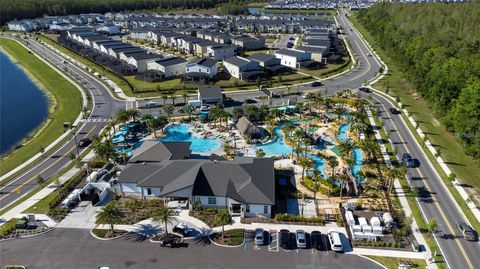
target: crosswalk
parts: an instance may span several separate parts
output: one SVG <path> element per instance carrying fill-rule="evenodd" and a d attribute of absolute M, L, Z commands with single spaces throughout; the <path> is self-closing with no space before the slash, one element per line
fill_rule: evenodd
<path fill-rule="evenodd" d="M 106 122 L 110 121 L 108 119 L 94 118 L 90 118 L 86 120 L 83 121 L 88 122 Z"/>

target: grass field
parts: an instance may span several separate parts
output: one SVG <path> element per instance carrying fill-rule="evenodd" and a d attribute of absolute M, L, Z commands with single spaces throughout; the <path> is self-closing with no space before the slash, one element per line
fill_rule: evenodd
<path fill-rule="evenodd" d="M 28 51 L 16 41 L 4 38 L 0 38 L 2 49 L 19 63 L 36 84 L 47 92 L 51 100 L 51 106 L 48 119 L 30 140 L 24 143 L 24 146 L 1 159 L 0 164 L 0 176 L 23 163 L 36 154 L 55 140 L 64 132 L 63 122 L 72 122 L 76 119 L 80 112 L 82 107 L 81 94 L 73 85 L 42 61 L 33 55 L 28 53 Z"/>
<path fill-rule="evenodd" d="M 373 256 L 366 256 L 380 263 L 389 269 L 397 269 L 398 267 L 398 262 L 401 260 L 407 260 L 413 263 L 414 264 L 413 268 L 419 269 L 423 269 L 427 268 L 427 266 L 425 260 L 415 259 L 403 259 L 391 257 Z"/>

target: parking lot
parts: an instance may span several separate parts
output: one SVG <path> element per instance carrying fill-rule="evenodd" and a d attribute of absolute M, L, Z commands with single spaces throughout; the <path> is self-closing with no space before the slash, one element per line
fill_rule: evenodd
<path fill-rule="evenodd" d="M 0 250 L 0 262 L 2 266 L 13 262 L 25 265 L 30 269 L 35 268 L 68 268 L 89 269 L 101 266 L 107 266 L 113 269 L 128 268 L 222 268 L 242 269 L 247 268 L 273 268 L 277 269 L 306 268 L 314 268 L 318 269 L 337 268 L 347 269 L 362 268 L 376 269 L 381 267 L 361 257 L 355 255 L 339 254 L 329 251 L 318 251 L 310 249 L 291 249 L 287 250 L 279 249 L 275 250 L 276 244 L 256 247 L 250 241 L 247 245 L 237 248 L 216 247 L 203 238 L 192 240 L 186 240 L 183 247 L 174 249 L 161 247 L 138 237 L 131 237 L 127 236 L 113 241 L 103 241 L 94 239 L 86 229 L 56 229 L 51 232 L 43 235 L 26 239 L 5 241 Z"/>

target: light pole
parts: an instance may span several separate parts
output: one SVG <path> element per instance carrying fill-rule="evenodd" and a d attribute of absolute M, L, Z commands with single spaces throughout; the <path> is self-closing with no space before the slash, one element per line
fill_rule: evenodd
<path fill-rule="evenodd" d="M 75 132 L 71 132 L 71 133 L 73 136 L 75 144 L 76 152 L 77 152 L 77 156 L 79 159 L 80 155 L 79 149 L 76 137 L 76 133 Z"/>

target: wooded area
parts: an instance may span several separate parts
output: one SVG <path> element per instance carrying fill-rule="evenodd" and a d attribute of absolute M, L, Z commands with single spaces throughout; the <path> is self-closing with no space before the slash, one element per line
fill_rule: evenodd
<path fill-rule="evenodd" d="M 163 11 L 171 9 L 184 8 L 190 9 L 195 8 L 212 8 L 222 3 L 232 2 L 225 0 L 182 0 L 178 1 L 170 0 L 0 0 L 0 24 L 2 25 L 14 19 L 38 18 L 44 15 L 68 15 L 84 13 L 102 13 L 114 11 L 138 10 Z M 246 7 L 242 2 L 237 4 L 231 3 L 232 9 L 239 6 Z"/>
<path fill-rule="evenodd" d="M 399 67 L 427 101 L 429 105 L 442 120 L 449 131 L 453 132 L 460 138 L 464 145 L 466 153 L 478 159 L 480 158 L 480 1 L 470 3 L 452 4 L 433 3 L 427 4 L 405 4 L 379 3 L 369 9 L 360 11 L 357 18 L 369 31 L 377 43 Z"/>

